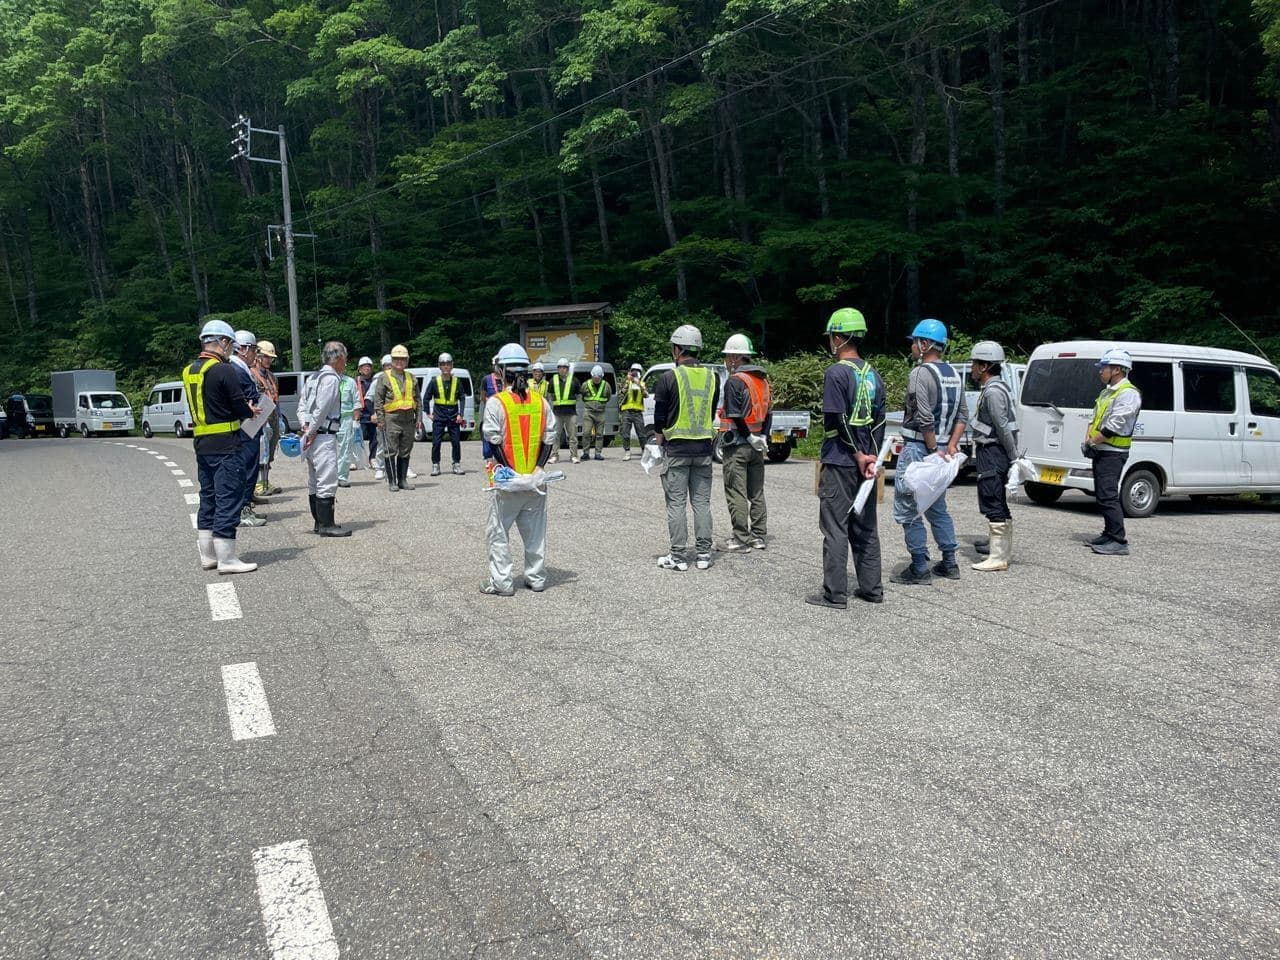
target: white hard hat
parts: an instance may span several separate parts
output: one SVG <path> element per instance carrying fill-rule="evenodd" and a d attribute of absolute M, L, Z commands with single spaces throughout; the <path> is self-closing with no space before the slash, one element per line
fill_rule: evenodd
<path fill-rule="evenodd" d="M 453 363 L 453 358 L 451 354 L 447 352 L 442 352 L 438 358 L 438 364 Z"/>
<path fill-rule="evenodd" d="M 743 334 L 734 334 L 729 337 L 726 342 L 722 354 L 727 354 L 751 356 L 755 353 L 753 345 L 749 337 Z"/>
<path fill-rule="evenodd" d="M 494 363 L 506 369 L 526 368 L 529 364 L 529 358 L 527 353 L 521 345 L 516 343 L 508 343 L 501 348 L 494 358 Z"/>
<path fill-rule="evenodd" d="M 592 367 L 591 372 L 591 378 L 602 378 L 604 375 L 604 370 L 602 366 L 597 364 Z"/>
<path fill-rule="evenodd" d="M 704 344 L 701 332 L 695 325 L 685 324 L 676 328 L 670 339 L 671 344 L 696 350 L 700 350 Z"/>
<path fill-rule="evenodd" d="M 643 372 L 643 366 L 638 363 L 634 363 L 629 367 L 630 371 Z"/>
<path fill-rule="evenodd" d="M 541 361 L 537 361 L 531 365 L 530 370 L 535 371 L 544 371 L 544 366 Z"/>
<path fill-rule="evenodd" d="M 224 321 L 216 320 L 211 320 L 206 323 L 201 330 L 200 337 L 200 341 L 223 339 L 234 339 L 236 335 L 231 326 Z"/>
<path fill-rule="evenodd" d="M 392 349 L 390 355 L 393 358 L 409 359 L 409 350 L 402 344 L 397 344 Z"/>
<path fill-rule="evenodd" d="M 557 363 L 557 367 L 568 367 L 570 366 L 569 362 L 567 358 L 561 357 Z"/>
<path fill-rule="evenodd" d="M 389 353 L 383 355 L 380 362 L 382 367 L 390 366 L 392 363 L 392 357 Z"/>
<path fill-rule="evenodd" d="M 358 362 L 357 367 L 365 365 L 369 365 L 372 366 L 373 364 L 371 357 L 367 356 L 361 356 Z"/>
<path fill-rule="evenodd" d="M 251 332 L 243 329 L 235 331 L 234 337 L 237 348 L 251 347 L 256 347 L 257 343 L 257 337 Z"/>
<path fill-rule="evenodd" d="M 1005 363 L 1005 353 L 1001 345 L 994 341 L 985 340 L 974 343 L 970 353 L 970 359 L 992 363 Z"/>
<path fill-rule="evenodd" d="M 1133 362 L 1131 356 L 1127 351 L 1117 348 L 1110 348 L 1104 352 L 1101 359 L 1096 365 L 1099 368 L 1109 365 L 1118 366 L 1128 370 L 1132 370 Z"/>

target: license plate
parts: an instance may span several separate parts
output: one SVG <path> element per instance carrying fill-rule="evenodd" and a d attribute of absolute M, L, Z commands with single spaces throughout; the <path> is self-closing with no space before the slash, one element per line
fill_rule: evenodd
<path fill-rule="evenodd" d="M 109 423 L 103 423 L 101 426 L 103 430 L 109 430 L 113 428 L 113 425 Z"/>
<path fill-rule="evenodd" d="M 1066 475 L 1066 469 L 1057 467 L 1039 467 L 1039 480 L 1044 483 L 1058 485 L 1062 485 Z"/>
<path fill-rule="evenodd" d="M 786 443 L 786 436 L 783 432 L 771 432 L 770 442 L 776 444 Z"/>
<path fill-rule="evenodd" d="M 46 432 L 46 426 L 42 425 L 37 425 L 35 428 L 36 432 Z"/>

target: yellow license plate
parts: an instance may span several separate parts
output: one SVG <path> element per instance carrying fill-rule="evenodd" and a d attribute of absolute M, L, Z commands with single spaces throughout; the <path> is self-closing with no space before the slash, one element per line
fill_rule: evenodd
<path fill-rule="evenodd" d="M 108 423 L 103 423 L 102 425 L 102 429 L 104 430 L 108 430 L 112 429 L 112 424 Z"/>
<path fill-rule="evenodd" d="M 1058 485 L 1062 485 L 1067 473 L 1066 468 L 1052 467 L 1039 467 L 1039 480 L 1044 483 Z"/>
<path fill-rule="evenodd" d="M 771 432 L 770 442 L 777 444 L 786 443 L 786 435 L 781 432 Z"/>
<path fill-rule="evenodd" d="M 45 432 L 47 426 L 41 425 L 37 425 L 35 428 L 37 432 Z"/>

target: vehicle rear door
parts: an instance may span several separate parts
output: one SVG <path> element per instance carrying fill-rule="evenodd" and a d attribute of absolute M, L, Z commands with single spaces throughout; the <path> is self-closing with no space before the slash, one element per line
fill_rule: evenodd
<path fill-rule="evenodd" d="M 1245 474 L 1243 440 L 1245 410 L 1240 401 L 1237 368 L 1231 364 L 1183 361 L 1180 365 L 1181 403 L 1175 415 L 1171 485 L 1193 487 L 1235 486 L 1243 483 Z"/>
<path fill-rule="evenodd" d="M 1243 453 L 1250 484 L 1257 486 L 1280 486 L 1280 375 L 1273 369 L 1248 367 L 1242 370 L 1247 402 L 1243 439 Z"/>

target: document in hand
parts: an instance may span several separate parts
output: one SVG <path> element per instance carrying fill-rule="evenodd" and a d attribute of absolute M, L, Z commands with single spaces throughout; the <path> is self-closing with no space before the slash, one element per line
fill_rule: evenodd
<path fill-rule="evenodd" d="M 275 408 L 275 403 L 268 395 L 262 394 L 259 401 L 260 408 L 258 414 L 249 420 L 242 423 L 241 428 L 250 437 L 255 437 L 267 421 Z"/>

